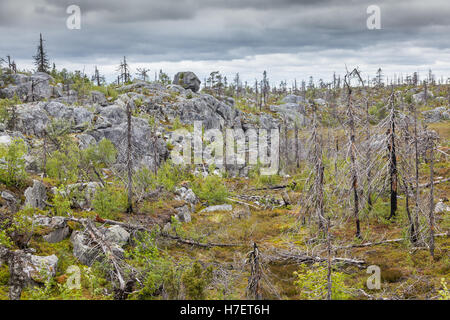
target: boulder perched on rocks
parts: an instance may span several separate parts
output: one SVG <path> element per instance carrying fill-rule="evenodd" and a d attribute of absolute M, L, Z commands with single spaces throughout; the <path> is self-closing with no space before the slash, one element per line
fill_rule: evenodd
<path fill-rule="evenodd" d="M 176 199 L 179 200 L 183 200 L 191 204 L 195 205 L 198 201 L 198 199 L 194 192 L 190 189 L 185 186 L 181 186 L 181 187 L 175 189 Z"/>
<path fill-rule="evenodd" d="M 43 209 L 44 209 L 46 205 L 45 203 L 47 200 L 46 188 L 44 184 L 38 180 L 33 180 L 33 186 L 26 189 L 24 194 L 25 196 L 25 206 L 29 206 L 34 208 Z"/>
<path fill-rule="evenodd" d="M 177 214 L 176 216 L 179 221 L 186 222 L 191 222 L 191 215 L 195 210 L 195 206 L 198 202 L 198 199 L 193 191 L 185 186 L 181 186 L 180 188 L 176 188 L 175 191 L 176 196 L 175 199 L 184 201 L 183 205 L 175 208 Z"/>
<path fill-rule="evenodd" d="M 178 72 L 175 76 L 173 82 L 173 84 L 182 86 L 185 89 L 190 89 L 194 92 L 198 92 L 200 88 L 200 84 L 201 82 L 198 78 L 193 72 L 187 71 L 185 72 Z"/>

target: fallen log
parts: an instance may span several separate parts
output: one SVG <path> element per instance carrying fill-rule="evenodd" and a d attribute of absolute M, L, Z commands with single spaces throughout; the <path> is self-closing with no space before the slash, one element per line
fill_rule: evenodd
<path fill-rule="evenodd" d="M 165 232 L 160 232 L 158 236 L 172 240 L 182 244 L 190 245 L 204 248 L 219 247 L 234 247 L 241 246 L 241 244 L 216 243 L 203 243 L 190 239 L 185 239 L 178 236 L 171 235 Z M 151 232 L 153 231 L 141 225 L 131 224 L 126 223 L 107 219 L 103 219 L 95 221 L 97 222 L 103 223 L 111 225 L 117 225 L 129 230 L 142 231 Z M 70 221 L 81 223 L 81 219 L 74 218 L 65 218 Z"/>
<path fill-rule="evenodd" d="M 110 261 L 114 268 L 115 272 L 114 274 L 117 279 L 119 283 L 119 287 L 120 291 L 125 292 L 126 283 L 123 277 L 124 272 L 119 265 L 119 260 L 116 256 L 114 252 L 109 244 L 104 238 L 104 237 L 95 226 L 92 220 L 88 219 L 81 219 L 80 222 L 85 228 L 92 241 L 98 244 L 102 250 L 105 255 L 106 259 Z"/>
<path fill-rule="evenodd" d="M 238 200 L 231 198 L 227 198 L 227 200 L 241 204 L 250 206 L 254 208 L 260 210 L 258 209 L 262 209 L 261 208 L 253 204 L 247 203 L 243 201 Z"/>
<path fill-rule="evenodd" d="M 433 180 L 433 185 L 434 185 L 447 182 L 450 181 L 450 178 L 445 178 L 447 179 L 442 179 L 434 181 Z M 422 188 L 427 188 L 431 186 L 431 184 L 429 181 L 428 183 L 420 184 L 419 187 Z"/>
<path fill-rule="evenodd" d="M 391 239 L 375 242 L 370 242 L 359 244 L 355 244 L 344 246 L 339 247 L 335 247 L 336 250 L 343 249 L 355 248 L 366 247 L 384 244 L 402 242 L 408 239 L 404 238 L 398 238 L 396 239 Z M 445 233 L 435 234 L 434 237 L 440 237 L 449 236 L 450 232 Z"/>
<path fill-rule="evenodd" d="M 285 250 L 273 249 L 274 254 L 265 255 L 265 258 L 270 262 L 291 261 L 299 264 L 306 263 L 311 263 L 324 262 L 328 261 L 328 258 L 324 258 L 319 256 L 310 256 L 305 253 L 297 251 L 289 251 Z M 331 263 L 340 263 L 352 265 L 355 265 L 361 268 L 366 264 L 364 260 L 360 260 L 348 258 L 338 257 L 331 257 Z"/>

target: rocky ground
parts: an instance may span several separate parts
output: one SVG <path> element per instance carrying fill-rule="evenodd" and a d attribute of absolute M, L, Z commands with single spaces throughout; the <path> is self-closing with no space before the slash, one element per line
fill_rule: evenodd
<path fill-rule="evenodd" d="M 273 95 L 269 105 L 262 110 L 254 109 L 251 95 L 237 99 L 199 91 L 199 79 L 187 73 L 170 85 L 137 81 L 108 90 L 91 86 L 87 90 L 60 83 L 48 74 L 8 74 L 5 70 L 0 77 L 0 96 L 5 114 L 0 125 L 0 143 L 3 149 L 0 220 L 0 298 L 27 299 L 122 299 L 249 298 L 248 280 L 252 275 L 247 252 L 255 253 L 254 242 L 258 245 L 263 272 L 261 283 L 264 298 L 296 299 L 321 297 L 305 294 L 293 273 L 303 262 L 310 266 L 325 261 L 326 251 L 313 223 L 302 221 L 299 214 L 306 192 L 302 181 L 307 180 L 308 149 L 300 149 L 293 155 L 296 144 L 306 145 L 313 118 L 310 105 L 323 109 L 323 116 L 333 117 L 333 106 L 345 103 L 345 96 L 332 99 L 325 90 L 314 96 L 279 93 Z M 386 220 L 389 199 L 382 193 L 371 211 L 362 216 L 363 240 L 353 238 L 351 219 L 343 212 L 335 221 L 331 234 L 334 248 L 336 283 L 343 283 L 340 299 L 406 299 L 413 298 L 436 299 L 443 295 L 442 279 L 450 279 L 448 181 L 449 114 L 448 100 L 437 87 L 425 94 L 422 87 L 397 88 L 399 110 L 406 110 L 410 104 L 421 105 L 419 117 L 440 135 L 438 159 L 435 165 L 435 178 L 441 182 L 435 185 L 436 249 L 434 260 L 430 258 L 426 243 L 415 246 L 405 241 L 407 225 L 405 197 L 400 195 L 399 214 L 394 222 Z M 258 175 L 252 165 L 233 165 L 210 167 L 200 164 L 182 168 L 172 164 L 170 153 L 176 143 L 172 134 L 177 128 L 192 132 L 195 121 L 201 121 L 205 129 L 260 129 L 299 128 L 298 136 L 286 135 L 281 147 L 288 155 L 277 175 L 267 177 Z M 372 264 L 381 266 L 382 289 L 370 291 L 366 287 L 366 267 Z M 127 167 L 131 159 L 133 180 L 133 213 L 126 213 Z M 373 115 L 382 118 L 380 106 L 387 104 L 388 90 L 374 92 Z M 324 137 L 334 129 L 334 137 L 344 146 L 346 137 L 341 127 L 323 126 Z M 81 285 L 74 290 L 66 285 L 74 270 L 81 270 Z M 113 144 L 113 161 L 105 160 L 106 151 L 97 146 L 106 139 Z M 11 150 L 20 138 L 26 151 L 17 160 Z M 421 183 L 428 181 L 429 163 L 424 162 L 420 170 Z M 199 293 L 192 289 L 195 278 L 202 279 Z M 358 245 L 399 238 L 394 242 L 363 246 Z M 129 155 L 128 136 L 129 123 L 132 149 Z M 17 168 L 21 169 L 23 176 L 19 181 Z M 338 210 L 351 211 L 345 204 Z M 9 180 L 8 169 L 15 168 Z M 74 165 L 69 160 L 80 157 Z M 127 110 L 132 110 L 129 122 Z M 420 223 L 426 224 L 425 214 Z M 378 133 L 382 142 L 384 133 Z"/>

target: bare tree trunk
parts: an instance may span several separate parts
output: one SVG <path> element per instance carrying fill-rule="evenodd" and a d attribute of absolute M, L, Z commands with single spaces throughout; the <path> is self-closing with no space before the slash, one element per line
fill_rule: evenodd
<path fill-rule="evenodd" d="M 288 124 L 286 116 L 284 119 L 284 149 L 285 167 L 285 171 L 287 172 L 289 165 L 289 159 L 288 140 Z"/>
<path fill-rule="evenodd" d="M 434 207 L 434 152 L 434 142 L 431 142 L 430 155 L 430 205 L 429 213 L 430 233 L 430 253 L 433 259 L 434 259 L 434 250 L 435 248 L 434 237 L 435 229 L 434 231 L 435 226 Z"/>
<path fill-rule="evenodd" d="M 369 145 L 367 155 L 367 162 L 368 166 L 367 170 L 367 208 L 369 213 L 372 209 L 373 207 L 372 198 L 372 185 L 371 187 L 372 179 L 372 175 L 370 161 L 372 154 L 371 156 L 371 151 L 370 142 Z M 367 141 L 370 141 L 371 137 L 370 126 L 369 102 L 367 98 L 366 105 L 366 125 L 367 137 Z"/>
<path fill-rule="evenodd" d="M 300 167 L 299 150 L 299 143 L 298 132 L 299 134 L 297 122 L 295 122 L 294 134 L 295 136 L 295 157 L 296 167 L 297 169 Z"/>
<path fill-rule="evenodd" d="M 259 250 L 256 243 L 253 243 L 253 251 L 249 253 L 248 261 L 250 264 L 251 274 L 248 280 L 247 295 L 250 299 L 259 300 L 262 298 L 260 287 L 261 272 L 261 268 L 259 258 Z"/>
<path fill-rule="evenodd" d="M 47 163 L 47 134 L 48 133 L 44 132 L 43 149 L 43 177 L 47 177 L 46 167 Z"/>
<path fill-rule="evenodd" d="M 332 298 L 332 280 L 331 276 L 332 268 L 332 257 L 331 259 L 332 252 L 331 248 L 330 231 L 330 219 L 328 216 L 327 227 L 327 249 L 328 253 L 327 266 L 327 300 L 331 300 Z"/>
<path fill-rule="evenodd" d="M 131 154 L 132 150 L 131 137 L 131 108 L 129 103 L 127 103 L 127 168 L 128 182 L 127 186 L 128 196 L 128 202 L 127 213 L 133 213 L 132 198 L 133 194 L 132 189 L 132 163 Z"/>
<path fill-rule="evenodd" d="M 397 181 L 397 164 L 395 144 L 395 118 L 394 103 L 393 101 L 394 97 L 392 92 L 390 123 L 389 134 L 388 151 L 389 149 L 389 163 L 390 185 L 390 215 L 388 219 L 395 217 L 397 208 L 397 186 L 398 188 Z"/>
<path fill-rule="evenodd" d="M 349 137 L 350 141 L 350 150 L 351 172 L 351 182 L 354 199 L 354 214 L 356 229 L 355 237 L 361 238 L 360 230 L 359 209 L 358 183 L 357 174 L 356 156 L 355 135 L 355 123 L 353 111 L 351 98 L 352 90 L 350 86 L 350 83 L 346 81 L 348 92 L 347 113 L 349 120 L 350 133 Z"/>
<path fill-rule="evenodd" d="M 417 242 L 419 235 L 419 200 L 420 196 L 419 183 L 419 163 L 418 146 L 417 123 L 417 107 L 418 106 L 414 105 L 414 137 L 415 159 L 415 192 L 416 190 L 415 197 L 415 212 L 414 219 L 415 229 L 415 233 L 416 233 L 414 237 Z"/>

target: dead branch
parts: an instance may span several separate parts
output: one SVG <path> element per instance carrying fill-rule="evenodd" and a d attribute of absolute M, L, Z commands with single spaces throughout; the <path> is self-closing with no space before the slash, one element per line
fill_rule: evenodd
<path fill-rule="evenodd" d="M 344 249 L 355 248 L 366 247 L 384 244 L 389 243 L 395 243 L 404 241 L 407 238 L 398 238 L 396 239 L 391 239 L 375 242 L 369 242 L 361 244 L 356 244 L 338 247 L 334 248 L 337 249 Z M 450 232 L 445 233 L 435 234 L 434 237 L 442 237 L 449 236 L 450 234 Z"/>

